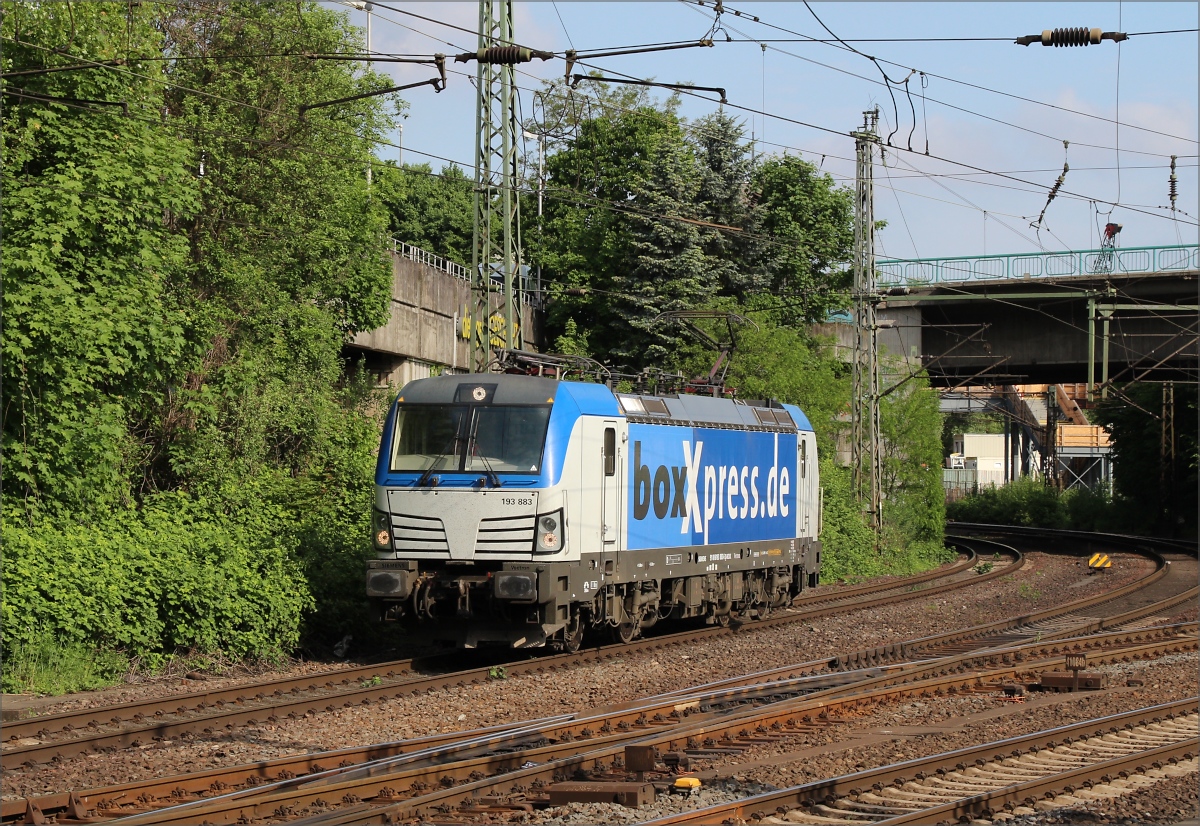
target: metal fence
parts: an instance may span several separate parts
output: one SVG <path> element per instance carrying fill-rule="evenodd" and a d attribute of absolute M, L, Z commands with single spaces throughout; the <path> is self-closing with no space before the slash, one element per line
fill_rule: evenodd
<path fill-rule="evenodd" d="M 393 238 L 388 238 L 388 248 L 402 257 L 422 264 L 466 281 L 471 281 L 469 268 L 450 260 Z M 531 271 L 528 265 L 520 265 L 520 283 L 523 303 L 538 305 L 539 292 L 531 282 Z M 491 280 L 496 291 L 502 291 L 503 276 L 498 263 L 491 266 Z"/>
<path fill-rule="evenodd" d="M 417 247 L 399 241 L 393 238 L 389 238 L 389 249 L 395 252 L 402 257 L 420 263 L 464 280 L 470 280 L 470 272 L 467 267 Z"/>
<path fill-rule="evenodd" d="M 1164 273 L 1194 271 L 1200 268 L 1200 245 L 1172 245 L 1167 246 L 1106 249 L 930 259 L 882 259 L 877 261 L 878 283 L 883 286 L 899 285 L 914 286 L 944 283 L 980 282 L 1110 274 Z"/>

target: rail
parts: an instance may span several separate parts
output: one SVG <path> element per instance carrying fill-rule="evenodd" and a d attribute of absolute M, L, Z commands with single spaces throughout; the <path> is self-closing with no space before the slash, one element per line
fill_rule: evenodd
<path fill-rule="evenodd" d="M 1200 270 L 1200 246 L 1193 244 L 1070 251 L 922 259 L 885 259 L 877 261 L 877 280 L 880 285 L 923 285 L 928 284 L 1018 280 L 1111 274 L 1166 273 Z"/>

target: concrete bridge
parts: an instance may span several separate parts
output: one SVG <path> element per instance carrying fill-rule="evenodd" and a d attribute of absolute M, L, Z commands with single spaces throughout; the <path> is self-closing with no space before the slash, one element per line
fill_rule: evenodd
<path fill-rule="evenodd" d="M 1200 248 L 1193 245 L 931 259 L 885 259 L 877 262 L 879 299 L 881 349 L 928 370 L 936 386 L 1086 383 L 1090 386 L 1143 379 L 1194 378 L 1197 367 L 1197 277 L 1200 272 Z M 392 312 L 388 323 L 378 330 L 358 334 L 347 347 L 347 356 L 361 358 L 380 383 L 399 384 L 437 372 L 469 370 L 473 330 L 484 323 L 494 335 L 503 336 L 503 318 L 495 313 L 486 321 L 471 318 L 472 302 L 468 268 L 395 240 L 390 248 L 393 270 Z M 540 334 L 538 314 L 527 304 L 523 316 L 525 339 L 538 347 Z M 844 323 L 824 327 L 852 348 L 852 329 Z"/>
<path fill-rule="evenodd" d="M 931 259 L 878 260 L 880 346 L 893 354 L 925 366 L 936 386 L 1085 382 L 1089 387 L 1140 380 L 1195 379 L 1197 367 L 1197 277 L 1200 272 L 1200 247 L 1187 245 Z"/>
<path fill-rule="evenodd" d="M 393 276 L 390 318 L 384 327 L 359 334 L 344 348 L 344 357 L 361 360 L 380 386 L 388 384 L 398 387 L 412 380 L 446 372 L 466 372 L 470 369 L 472 354 L 472 337 L 483 324 L 496 339 L 495 346 L 503 346 L 505 320 L 499 295 L 492 302 L 494 311 L 488 320 L 472 319 L 473 303 L 469 268 L 406 243 L 392 240 L 389 245 Z M 526 302 L 522 315 L 523 332 L 527 342 L 536 345 L 540 338 L 540 324 L 533 307 Z"/>

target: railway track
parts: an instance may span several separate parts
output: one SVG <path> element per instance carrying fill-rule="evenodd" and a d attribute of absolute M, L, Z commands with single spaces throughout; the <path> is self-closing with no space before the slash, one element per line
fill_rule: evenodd
<path fill-rule="evenodd" d="M 1200 749 L 1198 701 L 1193 698 L 998 741 L 755 796 L 731 803 L 646 821 L 642 826 L 667 826 L 671 824 L 719 824 L 725 822 L 859 824 L 955 823 L 974 818 L 992 819 L 998 814 L 1030 814 L 1043 809 L 1080 801 L 1070 795 L 1083 791 L 1083 797 L 1114 796 L 1151 772 L 1186 762 L 1192 770 Z"/>
<path fill-rule="evenodd" d="M 379 756 L 367 763 L 320 771 L 346 752 L 306 756 L 287 764 L 274 760 L 275 781 L 261 786 L 266 767 L 242 767 L 241 787 L 221 795 L 239 783 L 235 769 L 28 801 L 19 814 L 15 805 L 5 814 L 31 822 L 51 811 L 91 820 L 142 814 L 122 823 L 212 822 L 233 823 L 248 819 L 288 820 L 290 814 L 309 814 L 340 802 L 336 817 L 345 816 L 345 807 L 363 813 L 355 800 L 370 809 L 408 807 L 386 816 L 432 816 L 453 805 L 480 806 L 470 801 L 527 783 L 527 793 L 568 777 L 590 763 L 590 774 L 610 772 L 630 743 L 658 745 L 671 754 L 695 758 L 734 753 L 767 740 L 785 740 L 831 723 L 832 713 L 851 713 L 910 696 L 932 696 L 948 692 L 996 692 L 1028 669 L 1060 666 L 1066 651 L 1091 651 L 1095 663 L 1197 648 L 1196 624 L 1165 629 L 1120 632 L 1061 643 L 1044 643 L 937 662 L 914 663 L 893 669 L 761 682 L 751 686 L 701 687 L 686 695 L 670 694 L 586 716 L 535 721 L 509 728 L 414 742 L 401 758 Z"/>
<path fill-rule="evenodd" d="M 837 658 L 837 667 L 850 668 L 880 664 L 896 659 L 945 656 L 990 647 L 1014 645 L 1033 640 L 1052 640 L 1111 628 L 1136 627 L 1155 615 L 1195 602 L 1200 593 L 1196 584 L 1200 568 L 1194 555 L 1176 551 L 1158 552 L 1147 546 L 1133 548 L 1155 560 L 1157 568 L 1153 573 L 1121 588 L 1085 599 L 1066 603 L 1058 607 L 1026 615 L 1015 620 L 1007 617 L 990 624 L 945 632 L 899 643 L 848 653 Z M 1019 550 L 1009 545 L 976 537 L 965 537 L 955 537 L 962 548 L 969 548 L 981 556 L 1002 551 L 1018 555 Z"/>
<path fill-rule="evenodd" d="M 1094 611 L 1095 605 L 1068 605 L 1047 614 L 1065 618 L 1056 630 L 1043 625 L 1015 636 L 1020 645 L 1004 644 L 1003 622 L 990 629 L 969 629 L 900 646 L 775 669 L 626 704 L 585 717 L 573 715 L 475 731 L 305 756 L 70 795 L 57 795 L 4 803 L 4 822 L 38 822 L 50 815 L 66 822 L 134 815 L 134 822 L 193 822 L 198 814 L 214 823 L 250 818 L 285 821 L 300 815 L 378 822 L 402 816 L 448 816 L 464 804 L 468 810 L 528 806 L 547 785 L 584 770 L 595 776 L 618 774 L 625 745 L 649 741 L 675 754 L 703 756 L 710 740 L 719 752 L 734 752 L 763 739 L 787 739 L 807 728 L 830 725 L 841 709 L 849 713 L 900 697 L 945 692 L 998 691 L 1000 681 L 1015 679 L 1037 661 L 1049 668 L 1066 651 L 1087 651 L 1090 661 L 1148 656 L 1182 642 L 1194 649 L 1196 628 L 1137 628 L 1167 606 L 1179 604 L 1186 564 L 1174 565 L 1169 553 L 1162 556 L 1154 574 L 1139 581 L 1143 589 L 1174 581 L 1158 602 L 1128 600 L 1129 588 L 1107 595 L 1109 603 L 1126 610 Z M 811 617 L 810 609 L 852 610 L 864 604 L 815 599 L 797 601 L 798 611 L 747 625 L 748 630 Z M 604 655 L 608 650 L 521 663 L 531 670 L 550 670 Z M 972 566 L 974 555 L 948 571 L 920 578 L 934 588 L 954 587 L 949 580 Z M 886 601 L 931 593 L 911 579 L 890 584 Z M 1084 640 L 1059 640 L 1072 626 L 1091 633 L 1102 627 L 1123 629 Z M 642 646 L 654 648 L 690 632 L 616 647 L 621 654 Z M 962 537 L 962 547 L 995 549 L 977 537 Z M 869 599 L 874 589 L 861 588 L 837 596 Z M 1011 566 L 1020 565 L 1020 554 L 1011 549 L 1003 551 Z M 1092 654 L 1117 645 L 1124 653 Z M 708 634 L 734 633 L 728 629 L 706 629 Z M 1030 628 L 1044 618 L 1025 617 Z M 191 800 L 189 806 L 163 808 Z"/>
<path fill-rule="evenodd" d="M 421 694 L 454 686 L 486 683 L 499 666 L 507 676 L 548 672 L 613 659 L 630 654 L 686 646 L 700 639 L 773 627 L 924 596 L 974 584 L 1012 572 L 1023 563 L 1020 554 L 1011 551 L 1002 558 L 1007 562 L 983 577 L 970 573 L 976 557 L 968 551 L 965 558 L 955 565 L 878 586 L 866 586 L 797 598 L 790 610 L 731 628 L 712 627 L 665 634 L 573 653 L 494 661 L 472 668 L 446 671 L 446 666 L 462 659 L 453 655 L 402 660 L 299 678 L 289 678 L 146 701 L 44 715 L 4 724 L 5 743 L 0 744 L 0 765 L 5 770 L 114 749 L 135 748 L 152 741 L 188 735 L 203 735 L 283 719 L 297 719 L 349 707 L 384 702 L 396 696 Z"/>

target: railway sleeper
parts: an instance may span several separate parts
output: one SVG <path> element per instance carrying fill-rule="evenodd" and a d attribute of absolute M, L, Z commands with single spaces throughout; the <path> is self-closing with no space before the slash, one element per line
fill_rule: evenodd
<path fill-rule="evenodd" d="M 823 814 L 825 818 L 815 821 L 819 823 L 872 823 L 899 813 L 895 812 L 884 813 L 872 816 L 864 813 L 852 812 L 827 806 L 823 804 L 818 804 L 812 808 L 813 813 L 818 817 Z M 847 818 L 847 815 L 860 815 L 852 820 Z"/>

